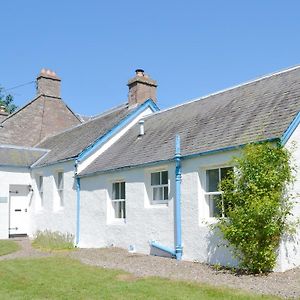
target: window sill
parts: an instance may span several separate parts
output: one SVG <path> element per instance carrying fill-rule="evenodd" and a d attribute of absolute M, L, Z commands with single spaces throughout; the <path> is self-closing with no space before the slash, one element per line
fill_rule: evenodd
<path fill-rule="evenodd" d="M 150 207 L 168 207 L 169 203 L 169 200 L 162 200 L 160 201 L 151 201 L 150 203 Z"/>
<path fill-rule="evenodd" d="M 126 219 L 115 219 L 111 220 L 108 224 L 109 225 L 125 225 L 126 223 Z"/>

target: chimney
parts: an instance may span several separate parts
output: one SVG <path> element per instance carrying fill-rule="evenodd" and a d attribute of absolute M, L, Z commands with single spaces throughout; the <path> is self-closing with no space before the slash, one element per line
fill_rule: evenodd
<path fill-rule="evenodd" d="M 132 107 L 143 103 L 150 98 L 151 99 L 155 102 L 157 101 L 156 95 L 156 91 L 157 85 L 156 81 L 152 79 L 146 74 L 145 75 L 144 70 L 140 69 L 135 70 L 136 76 L 129 80 L 127 86 L 128 84 L 129 89 L 128 98 L 129 107 Z"/>
<path fill-rule="evenodd" d="M 53 97 L 60 98 L 60 87 L 61 81 L 59 77 L 57 76 L 55 72 L 48 69 L 42 69 L 40 73 L 37 78 L 37 84 L 36 88 L 37 92 L 37 95 L 43 95 Z"/>

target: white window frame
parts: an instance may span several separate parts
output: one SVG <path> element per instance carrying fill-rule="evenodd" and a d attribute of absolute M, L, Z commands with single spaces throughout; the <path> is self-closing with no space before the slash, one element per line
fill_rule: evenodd
<path fill-rule="evenodd" d="M 223 198 L 223 191 L 219 191 L 207 192 L 208 180 L 207 176 L 207 172 L 211 170 L 218 170 L 218 176 L 219 184 L 221 181 L 221 169 L 225 169 L 230 168 L 234 171 L 234 167 L 232 166 L 220 166 L 216 167 L 213 167 L 205 169 L 205 175 L 204 173 L 205 179 L 205 193 L 204 191 L 205 200 L 208 206 L 208 217 L 211 219 L 216 219 L 219 217 L 225 218 L 226 217 L 225 212 L 225 210 Z M 211 206 L 211 201 L 215 201 L 212 199 L 210 199 L 210 197 L 216 195 L 220 195 L 221 197 L 221 201 L 222 205 L 221 214 L 220 216 L 211 216 L 211 207 L 215 207 L 213 206 Z"/>
<path fill-rule="evenodd" d="M 118 181 L 116 181 L 112 182 L 112 194 L 111 198 L 112 214 L 113 220 L 126 220 L 126 182 L 122 180 Z M 115 216 L 117 215 L 116 208 L 114 204 L 119 203 L 121 204 L 122 201 L 124 204 L 123 214 L 121 209 L 121 217 Z M 119 193 L 118 198 L 114 199 L 114 185 L 117 185 L 115 184 L 119 184 Z M 124 184 L 124 198 L 121 197 L 122 195 L 121 183 L 122 184 Z"/>
<path fill-rule="evenodd" d="M 61 208 L 63 208 L 65 203 L 64 202 L 64 172 L 61 170 L 60 170 L 56 172 L 56 185 L 58 196 L 59 201 L 59 205 L 57 205 Z M 59 181 L 59 174 L 61 174 L 61 181 Z"/>
<path fill-rule="evenodd" d="M 169 194 L 170 190 L 169 185 L 169 171 L 165 169 L 161 169 L 163 170 L 154 170 L 150 172 L 150 179 L 151 197 L 151 203 L 154 204 L 164 204 L 168 203 L 169 199 Z M 167 199 L 165 199 L 154 200 L 154 189 L 157 188 L 162 188 L 163 192 L 162 194 L 164 199 L 164 189 L 167 188 L 168 193 L 167 194 Z M 160 175 L 160 184 L 158 185 L 152 185 L 152 174 L 156 174 L 154 173 L 159 173 Z M 162 184 L 162 174 L 163 172 L 167 172 L 168 174 L 167 182 L 166 184 Z"/>

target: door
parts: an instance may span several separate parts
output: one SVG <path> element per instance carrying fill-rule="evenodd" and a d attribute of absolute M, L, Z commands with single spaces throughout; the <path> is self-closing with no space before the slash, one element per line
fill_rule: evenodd
<path fill-rule="evenodd" d="M 28 233 L 29 219 L 28 209 L 29 205 L 29 190 L 28 185 L 10 185 L 10 202 L 9 235 L 24 235 Z"/>

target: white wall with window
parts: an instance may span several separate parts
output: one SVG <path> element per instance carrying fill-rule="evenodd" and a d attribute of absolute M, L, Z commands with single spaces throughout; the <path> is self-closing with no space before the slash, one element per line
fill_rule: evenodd
<path fill-rule="evenodd" d="M 31 214 L 32 228 L 30 235 L 34 235 L 37 230 L 44 230 L 59 231 L 65 233 L 75 234 L 76 228 L 76 187 L 74 184 L 74 162 L 72 161 L 47 166 L 40 168 L 34 168 L 32 171 L 32 178 L 35 178 L 34 191 L 34 205 L 37 206 L 40 199 L 39 176 L 43 175 L 42 185 L 43 209 Z"/>

